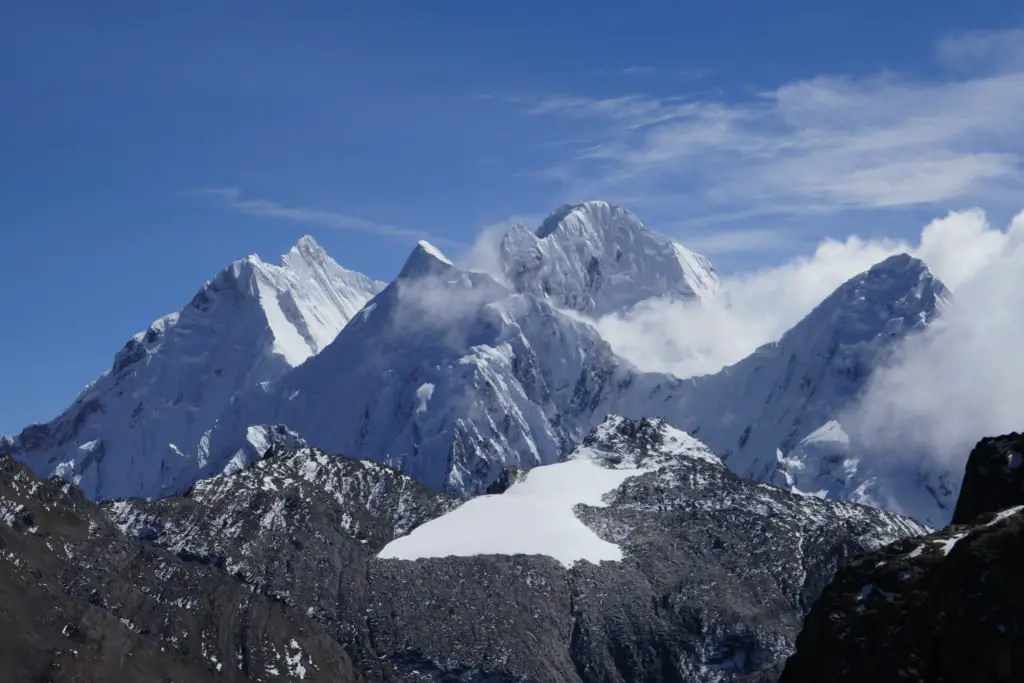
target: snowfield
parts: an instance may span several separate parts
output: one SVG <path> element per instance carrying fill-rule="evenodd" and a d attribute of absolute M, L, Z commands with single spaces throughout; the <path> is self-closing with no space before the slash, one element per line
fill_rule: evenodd
<path fill-rule="evenodd" d="M 579 458 L 561 463 L 538 467 L 529 471 L 525 479 L 514 484 L 504 494 L 479 496 L 448 513 L 417 528 L 411 533 L 388 544 L 377 556 L 382 559 L 413 560 L 430 557 L 526 554 L 551 556 L 567 568 L 579 561 L 599 562 L 621 560 L 624 554 L 618 545 L 602 540 L 575 516 L 574 507 L 580 504 L 604 508 L 603 497 L 632 476 L 643 473 L 645 469 L 609 469 L 589 459 Z"/>

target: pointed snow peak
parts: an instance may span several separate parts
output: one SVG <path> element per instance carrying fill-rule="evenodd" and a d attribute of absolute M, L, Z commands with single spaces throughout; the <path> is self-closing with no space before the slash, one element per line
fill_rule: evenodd
<path fill-rule="evenodd" d="M 952 297 L 943 283 L 930 271 L 924 262 L 903 252 L 890 257 L 873 266 L 867 271 L 853 278 L 839 288 L 829 299 L 838 298 L 848 306 L 860 308 L 867 306 L 887 306 L 892 313 L 899 314 L 911 308 L 928 315 L 929 320 Z"/>
<path fill-rule="evenodd" d="M 320 260 L 325 258 L 329 258 L 324 250 L 315 240 L 311 235 L 303 235 L 289 251 L 289 255 L 296 254 L 308 259 Z"/>
<path fill-rule="evenodd" d="M 805 345 L 809 334 L 827 333 L 839 344 L 851 344 L 868 341 L 881 337 L 888 339 L 900 338 L 910 331 L 922 329 L 941 313 L 946 304 L 952 297 L 945 285 L 933 275 L 924 262 L 907 254 L 897 254 L 886 259 L 841 285 L 809 314 L 783 337 Z"/>
<path fill-rule="evenodd" d="M 308 234 L 299 239 L 295 245 L 281 259 L 282 267 L 298 272 L 307 271 L 312 268 L 325 267 L 340 268 L 319 244 Z"/>
<path fill-rule="evenodd" d="M 405 279 L 422 277 L 427 275 L 441 273 L 453 267 L 452 263 L 441 251 L 425 240 L 420 240 L 408 258 L 400 273 L 399 278 Z"/>
<path fill-rule="evenodd" d="M 226 289 L 234 289 L 244 294 L 253 292 L 251 284 L 256 274 L 267 266 L 257 254 L 251 254 L 242 259 L 237 260 L 233 262 L 210 281 L 205 284 L 203 289 L 214 292 Z"/>
<path fill-rule="evenodd" d="M 322 252 L 323 250 L 313 237 L 307 234 L 300 237 L 293 249 L 301 250 L 305 251 Z"/>
<path fill-rule="evenodd" d="M 558 229 L 562 221 L 579 205 L 566 204 L 558 207 L 547 216 L 534 233 L 539 238 L 545 238 Z"/>

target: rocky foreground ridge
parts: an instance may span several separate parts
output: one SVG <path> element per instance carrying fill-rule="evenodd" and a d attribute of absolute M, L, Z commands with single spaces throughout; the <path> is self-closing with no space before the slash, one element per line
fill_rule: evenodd
<path fill-rule="evenodd" d="M 837 574 L 810 613 L 781 679 L 785 683 L 820 681 L 1016 681 L 1024 679 L 1024 593 L 1019 586 L 1024 563 L 1024 493 L 1020 468 L 1024 451 L 1024 436 L 1012 434 L 982 440 L 970 454 L 953 524 L 938 532 L 918 538 L 906 539 L 856 559 Z"/>
<path fill-rule="evenodd" d="M 7 680 L 658 681 L 775 680 L 805 614 L 833 573 L 849 557 L 925 530 L 911 520 L 855 504 L 824 501 L 741 480 L 694 440 L 658 421 L 610 418 L 587 438 L 580 454 L 602 467 L 638 470 L 604 498 L 603 506 L 577 506 L 576 515 L 600 538 L 623 548 L 623 561 L 565 565 L 542 555 L 499 555 L 401 560 L 376 558 L 385 545 L 453 509 L 461 501 L 425 488 L 394 469 L 330 455 L 311 447 L 271 447 L 267 457 L 236 473 L 200 481 L 185 495 L 156 501 L 120 500 L 98 506 L 61 480 L 41 480 L 7 458 L 0 469 L 0 591 L 0 628 L 12 635 L 0 658 Z M 522 478 L 510 476 L 510 492 Z"/>

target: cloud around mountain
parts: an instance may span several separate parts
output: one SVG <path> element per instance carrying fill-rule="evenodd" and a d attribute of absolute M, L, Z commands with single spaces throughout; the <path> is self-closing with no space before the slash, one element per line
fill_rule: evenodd
<path fill-rule="evenodd" d="M 843 282 L 893 254 L 908 253 L 920 258 L 954 292 L 975 280 L 967 289 L 976 292 L 989 286 L 999 288 L 999 283 L 987 283 L 989 265 L 1011 257 L 1014 240 L 1019 242 L 1024 213 L 1015 220 L 1014 227 L 1000 228 L 991 225 L 982 211 L 976 209 L 948 214 L 925 225 L 916 243 L 887 239 L 866 240 L 853 235 L 842 241 L 828 239 L 819 244 L 812 255 L 799 257 L 774 267 L 724 276 L 721 283 L 728 296 L 728 306 L 693 306 L 682 303 L 650 300 L 623 314 L 604 316 L 597 321 L 598 328 L 616 351 L 646 371 L 668 372 L 683 377 L 712 373 L 745 357 L 760 345 L 777 339 Z"/>

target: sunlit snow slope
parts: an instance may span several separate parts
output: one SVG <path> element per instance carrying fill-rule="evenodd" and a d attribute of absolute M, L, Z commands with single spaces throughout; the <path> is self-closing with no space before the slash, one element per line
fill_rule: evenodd
<path fill-rule="evenodd" d="M 132 338 L 116 356 L 112 368 L 84 390 L 68 410 L 51 422 L 28 427 L 5 448 L 43 475 L 60 475 L 81 486 L 89 497 L 152 496 L 185 490 L 200 476 L 211 473 L 206 436 L 222 414 L 243 393 L 269 391 L 281 376 L 327 346 L 364 303 L 383 288 L 383 284 L 338 266 L 310 237 L 304 237 L 283 258 L 280 266 L 266 263 L 255 255 L 236 261 L 203 286 L 185 308 L 162 318 Z"/>

